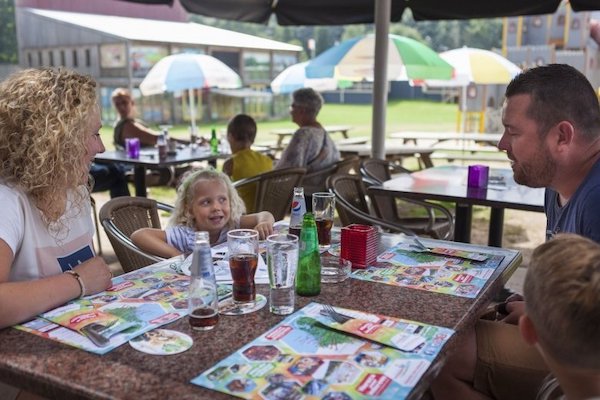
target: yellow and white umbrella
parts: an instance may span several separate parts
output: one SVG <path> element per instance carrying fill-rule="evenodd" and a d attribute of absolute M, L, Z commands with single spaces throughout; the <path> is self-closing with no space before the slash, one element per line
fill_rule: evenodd
<path fill-rule="evenodd" d="M 430 87 L 448 87 L 467 86 L 470 84 L 508 84 L 517 74 L 521 72 L 521 68 L 507 59 L 500 55 L 491 51 L 475 48 L 464 47 L 447 51 L 440 53 L 440 57 L 454 67 L 454 76 L 449 80 L 436 80 L 431 79 L 425 80 L 425 84 Z"/>
<path fill-rule="evenodd" d="M 515 76 L 521 72 L 521 68 L 507 59 L 500 55 L 491 51 L 475 48 L 464 47 L 440 53 L 440 57 L 454 67 L 454 75 L 452 79 L 446 81 L 442 80 L 426 80 L 425 83 L 427 87 L 461 87 L 460 118 L 460 125 L 459 130 L 462 131 L 464 127 L 464 114 L 466 111 L 467 93 L 467 86 L 474 84 L 479 85 L 508 84 Z"/>
<path fill-rule="evenodd" d="M 507 84 L 522 70 L 518 66 L 502 56 L 491 51 L 474 48 L 464 47 L 447 51 L 440 53 L 440 57 L 454 67 L 455 71 L 454 81 L 467 85 L 470 83 L 481 84 Z"/>

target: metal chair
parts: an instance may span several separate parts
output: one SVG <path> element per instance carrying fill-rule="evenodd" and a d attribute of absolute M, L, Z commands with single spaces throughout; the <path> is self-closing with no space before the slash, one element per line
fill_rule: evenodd
<path fill-rule="evenodd" d="M 97 249 L 97 255 L 102 255 L 102 245 L 100 235 L 99 225 L 99 221 L 96 204 L 95 200 L 90 193 L 90 198 L 91 208 L 93 216 L 94 225 L 96 233 Z"/>
<path fill-rule="evenodd" d="M 357 175 L 343 174 L 335 174 L 327 178 L 326 182 L 327 188 L 333 192 L 336 196 L 336 207 L 340 221 L 344 226 L 354 223 L 379 226 L 382 228 L 391 232 L 399 232 L 411 235 L 415 235 L 412 230 L 399 224 L 390 222 L 376 217 L 371 214 L 366 199 L 366 192 L 361 177 Z"/>
<path fill-rule="evenodd" d="M 424 201 L 406 198 L 385 190 L 379 186 L 385 181 L 390 180 L 392 167 L 389 162 L 377 159 L 368 159 L 361 162 L 361 173 L 366 182 L 371 185 L 367 190 L 375 212 L 380 219 L 401 223 L 420 235 L 426 235 L 438 239 L 452 240 L 454 231 L 454 217 L 448 209 L 441 205 Z M 408 205 L 417 206 L 411 213 L 419 213 L 418 209 L 424 210 L 427 217 L 402 217 L 400 210 Z M 411 173 L 404 169 L 403 173 Z"/>
<path fill-rule="evenodd" d="M 249 213 L 264 211 L 268 211 L 272 213 L 276 221 L 282 220 L 290 209 L 293 195 L 293 188 L 300 185 L 306 173 L 306 168 L 285 168 L 268 172 L 234 182 L 234 186 L 238 191 L 243 188 L 248 188 L 255 187 L 255 204 L 254 209 L 246 211 Z"/>
<path fill-rule="evenodd" d="M 132 233 L 138 229 L 147 227 L 154 228 L 161 228 L 158 210 L 172 212 L 173 207 L 148 198 L 136 197 L 120 197 L 109 200 L 101 207 L 99 215 L 101 222 L 124 272 L 129 272 L 162 260 L 162 258 L 146 252 L 142 250 L 131 241 L 130 237 Z"/>

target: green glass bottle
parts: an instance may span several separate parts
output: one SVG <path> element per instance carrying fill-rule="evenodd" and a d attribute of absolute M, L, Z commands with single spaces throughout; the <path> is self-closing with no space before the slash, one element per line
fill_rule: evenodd
<path fill-rule="evenodd" d="M 320 294 L 321 282 L 321 269 L 316 222 L 312 213 L 305 213 L 303 219 L 302 229 L 300 234 L 299 257 L 296 279 L 296 294 L 303 296 L 314 296 Z"/>
<path fill-rule="evenodd" d="M 211 154 L 215 155 L 219 154 L 219 143 L 218 139 L 216 135 L 216 129 L 212 127 L 211 134 L 211 138 L 209 143 L 210 145 Z"/>

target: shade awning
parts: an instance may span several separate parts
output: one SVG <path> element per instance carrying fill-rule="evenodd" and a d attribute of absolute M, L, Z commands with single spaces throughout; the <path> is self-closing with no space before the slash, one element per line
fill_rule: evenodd
<path fill-rule="evenodd" d="M 244 22 L 267 23 L 272 14 L 276 14 L 278 25 L 340 25 L 370 23 L 375 22 L 375 0 L 208 0 L 179 0 L 183 7 L 189 12 L 219 18 Z M 448 1 L 430 0 L 392 0 L 390 22 L 400 21 L 403 13 L 407 8 L 411 10 L 415 20 L 432 20 L 486 18 L 526 15 L 533 15 L 554 13 L 562 0 L 505 0 L 501 1 L 461 0 Z M 569 0 L 573 11 L 600 10 L 600 2 L 596 0 Z M 173 0 L 123 0 L 139 3 L 172 5 Z"/>

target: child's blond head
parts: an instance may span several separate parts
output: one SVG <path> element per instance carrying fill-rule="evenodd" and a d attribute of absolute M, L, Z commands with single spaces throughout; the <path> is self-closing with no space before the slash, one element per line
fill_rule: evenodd
<path fill-rule="evenodd" d="M 188 226 L 195 229 L 194 219 L 191 213 L 191 206 L 193 203 L 196 185 L 201 183 L 202 180 L 213 180 L 220 181 L 227 187 L 230 209 L 230 218 L 227 224 L 231 230 L 245 211 L 245 206 L 243 201 L 237 192 L 228 176 L 210 167 L 205 169 L 198 169 L 187 172 L 182 178 L 182 180 L 177 190 L 177 197 L 173 214 L 169 221 L 169 226 L 182 225 Z"/>
<path fill-rule="evenodd" d="M 572 234 L 561 234 L 535 249 L 526 277 L 524 287 L 527 314 L 535 326 L 539 342 L 543 349 L 558 362 L 581 368 L 600 369 L 600 244 L 586 238 Z"/>

